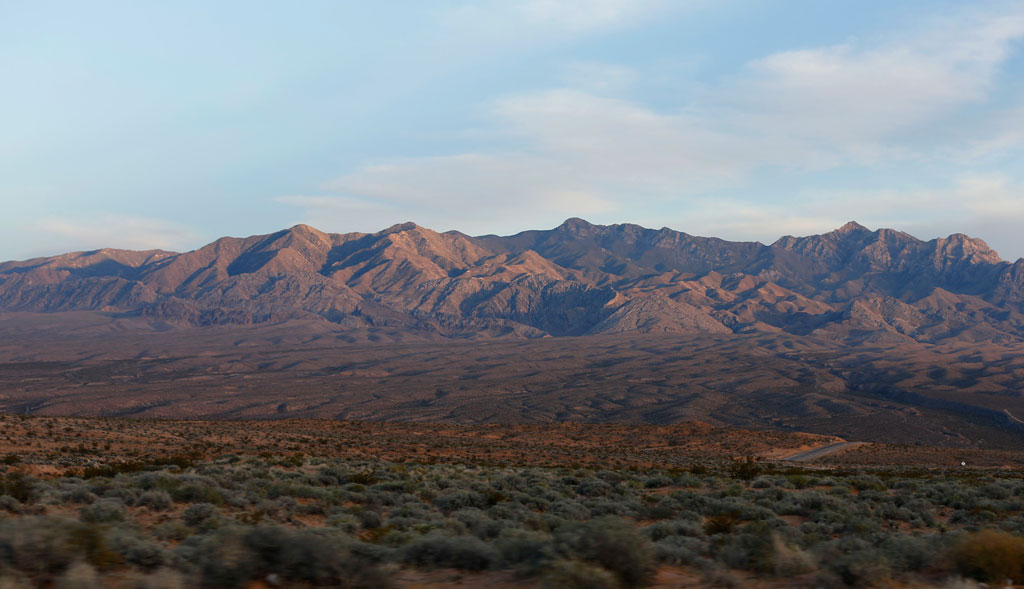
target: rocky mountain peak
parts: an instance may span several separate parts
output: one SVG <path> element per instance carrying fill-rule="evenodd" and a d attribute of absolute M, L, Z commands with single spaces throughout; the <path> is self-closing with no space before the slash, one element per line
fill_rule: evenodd
<path fill-rule="evenodd" d="M 1002 261 L 983 241 L 958 234 L 926 242 L 894 230 L 871 231 L 854 221 L 824 235 L 782 238 L 770 246 L 691 236 L 668 229 L 654 230 L 631 224 L 597 225 L 572 217 L 553 230 L 529 231 L 512 236 L 470 237 L 457 232 L 438 233 L 408 221 L 375 233 L 329 234 L 304 224 L 267 235 L 223 239 L 195 251 L 183 253 L 103 250 L 0 265 L 0 311 L 114 310 L 199 325 L 223 322 L 271 322 L 297 317 L 318 318 L 352 327 L 388 325 L 458 334 L 517 333 L 527 337 L 639 330 L 649 332 L 784 331 L 846 337 L 873 330 L 927 340 L 958 336 L 969 325 L 975 338 L 1011 337 L 1024 341 L 1024 261 L 1014 266 Z M 922 300 L 938 287 L 950 292 L 954 302 L 941 308 L 941 319 Z M 867 311 L 843 324 L 842 313 L 864 307 Z M 849 306 L 859 301 L 900 301 L 892 304 Z M 961 323 L 956 331 L 942 327 L 947 320 Z"/>
<path fill-rule="evenodd" d="M 420 228 L 416 223 L 410 221 L 393 225 L 379 232 L 379 235 L 387 235 L 412 231 L 416 230 Z"/>
<path fill-rule="evenodd" d="M 575 236 L 585 236 L 591 234 L 595 230 L 596 226 L 583 219 L 574 217 L 565 220 L 556 230 L 557 231 L 569 234 Z"/>
<path fill-rule="evenodd" d="M 981 239 L 973 238 L 961 233 L 955 233 L 945 238 L 940 238 L 935 241 L 936 254 L 949 258 L 959 259 L 971 263 L 985 263 L 994 264 L 1002 261 L 998 254 L 988 246 L 986 242 Z"/>
<path fill-rule="evenodd" d="M 831 234 L 842 235 L 847 235 L 861 233 L 870 233 L 869 229 L 855 221 L 851 220 L 837 229 L 832 231 Z"/>

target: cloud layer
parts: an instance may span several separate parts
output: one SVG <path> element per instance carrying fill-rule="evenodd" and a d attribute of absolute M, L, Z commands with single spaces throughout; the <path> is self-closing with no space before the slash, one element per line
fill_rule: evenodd
<path fill-rule="evenodd" d="M 310 0 L 301 6 L 138 2 L 124 7 L 64 5 L 59 12 L 29 4 L 0 20 L 7 93 L 0 93 L 1 110 L 14 113 L 0 137 L 0 259 L 106 246 L 183 249 L 226 235 L 264 233 L 301 221 L 332 231 L 367 231 L 410 220 L 439 229 L 498 234 L 555 225 L 571 215 L 602 223 L 631 222 L 735 239 L 775 240 L 781 233 L 816 234 L 853 219 L 934 236 L 963 230 L 988 240 L 1008 257 L 1024 255 L 1016 227 L 1024 222 L 1024 4 L 1007 0 L 966 3 L 741 3 L 700 0 L 451 0 L 395 6 Z"/>
<path fill-rule="evenodd" d="M 37 232 L 45 237 L 47 248 L 42 254 L 51 254 L 58 251 L 84 251 L 107 248 L 142 250 L 159 249 L 170 251 L 180 251 L 195 243 L 197 236 L 194 231 L 180 225 L 157 219 L 135 216 L 101 214 L 85 218 L 47 217 L 41 220 L 35 228 Z"/>
<path fill-rule="evenodd" d="M 972 166 L 1021 149 L 1024 100 L 1008 105 L 994 102 L 1002 67 L 1024 36 L 1024 7 L 1008 4 L 926 21 L 872 39 L 856 39 L 829 46 L 782 51 L 749 60 L 743 67 L 702 87 L 673 108 L 656 107 L 622 89 L 641 74 L 617 64 L 570 66 L 566 85 L 496 98 L 488 105 L 485 132 L 499 148 L 419 158 L 385 159 L 353 169 L 321 185 L 323 194 L 313 199 L 281 199 L 304 210 L 304 217 L 342 222 L 371 210 L 445 228 L 498 232 L 548 225 L 569 214 L 608 221 L 633 220 L 655 225 L 677 223 L 680 229 L 764 240 L 766 233 L 823 231 L 852 217 L 935 231 L 947 220 L 978 226 L 1009 215 L 1024 221 L 1018 178 L 978 181 Z M 898 189 L 844 190 L 836 186 L 811 194 L 805 188 L 783 197 L 757 183 L 766 172 L 798 188 L 803 176 L 840 171 L 870 175 L 875 168 L 912 170 L 927 165 L 950 173 Z M 595 27 L 616 20 L 625 3 L 609 1 L 586 17 L 594 20 L 575 24 L 560 2 L 529 3 L 530 19 L 560 21 L 563 27 Z M 610 78 L 606 86 L 598 78 L 604 70 Z"/>

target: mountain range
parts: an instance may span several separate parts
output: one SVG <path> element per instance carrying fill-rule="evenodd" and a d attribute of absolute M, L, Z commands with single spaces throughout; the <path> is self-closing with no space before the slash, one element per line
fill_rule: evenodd
<path fill-rule="evenodd" d="M 965 341 L 1005 343 L 1024 342 L 1024 260 L 1005 262 L 981 240 L 961 234 L 925 241 L 892 229 L 869 230 L 853 221 L 821 236 L 783 237 L 769 245 L 695 236 L 665 228 L 654 230 L 630 224 L 601 226 L 573 217 L 554 229 L 527 231 L 511 236 L 469 236 L 456 231 L 440 233 L 407 222 L 375 233 L 332 234 L 302 224 L 276 233 L 241 238 L 225 237 L 188 253 L 104 249 L 0 264 L 0 311 L 17 312 L 103 311 L 114 315 L 139 317 L 167 329 L 194 326 L 279 323 L 294 320 L 323 321 L 344 329 L 386 328 L 451 338 L 576 336 L 630 332 L 701 334 L 784 333 L 830 340 L 880 343 Z"/>
<path fill-rule="evenodd" d="M 771 244 L 728 241 L 627 224 L 602 226 L 571 218 L 555 228 L 505 236 L 440 233 L 407 222 L 375 233 L 330 234 L 302 225 L 267 235 L 226 237 L 191 252 L 97 250 L 0 264 L 0 413 L 224 419 L 312 418 L 460 423 L 602 422 L 667 424 L 698 420 L 718 425 L 812 432 L 855 440 L 976 448 L 1019 448 L 1024 437 L 1024 260 L 1005 262 L 982 241 L 958 234 L 926 241 L 892 229 L 870 230 L 854 222 L 822 235 L 782 238 Z"/>

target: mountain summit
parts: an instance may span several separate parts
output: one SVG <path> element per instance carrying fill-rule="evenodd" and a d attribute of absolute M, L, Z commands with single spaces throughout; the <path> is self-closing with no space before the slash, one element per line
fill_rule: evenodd
<path fill-rule="evenodd" d="M 782 238 L 770 245 L 693 236 L 665 228 L 656 230 L 630 224 L 602 226 L 572 217 L 554 229 L 529 231 L 510 236 L 471 237 L 457 232 L 438 233 L 407 221 L 375 233 L 329 234 L 303 224 L 269 235 L 221 239 L 191 252 L 100 250 L 0 264 L 0 310 L 25 312 L 104 311 L 137 315 L 169 327 L 314 319 L 353 328 L 386 326 L 458 337 L 499 336 L 532 337 L 624 332 L 784 332 L 838 339 L 942 341 L 952 339 L 1015 341 L 1024 340 L 1024 282 L 1020 265 L 1003 261 L 983 241 L 959 234 L 926 242 L 890 228 L 872 231 L 853 221 L 822 235 Z"/>

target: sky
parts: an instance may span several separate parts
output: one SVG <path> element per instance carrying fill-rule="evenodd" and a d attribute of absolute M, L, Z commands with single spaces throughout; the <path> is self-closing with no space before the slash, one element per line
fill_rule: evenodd
<path fill-rule="evenodd" d="M 824 233 L 854 219 L 872 229 L 892 227 L 926 240 L 959 232 L 983 239 L 1007 260 L 1024 257 L 1024 2 L 749 0 L 596 0 L 301 2 L 156 0 L 152 2 L 0 0 L 0 260 L 102 248 L 190 250 L 222 236 L 269 233 L 303 222 L 328 232 L 373 232 L 403 221 L 476 235 L 551 228 L 572 216 L 603 224 L 627 222 L 737 240 L 772 242 L 781 236 Z"/>

